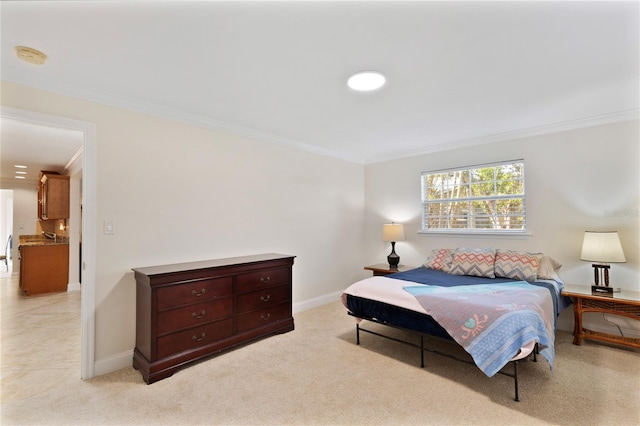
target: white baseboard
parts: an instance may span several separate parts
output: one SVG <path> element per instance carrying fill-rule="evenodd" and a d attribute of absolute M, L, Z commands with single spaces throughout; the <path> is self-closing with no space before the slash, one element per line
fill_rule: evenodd
<path fill-rule="evenodd" d="M 95 377 L 116 371 L 125 368 L 132 366 L 133 358 L 133 350 L 128 351 L 124 352 L 99 360 L 95 361 L 94 368 Z"/>
<path fill-rule="evenodd" d="M 300 302 L 293 303 L 292 309 L 294 314 L 308 310 L 320 306 L 330 303 L 334 302 L 340 298 L 342 291 L 336 292 L 310 299 Z"/>
<path fill-rule="evenodd" d="M 68 283 L 67 290 L 67 292 L 71 292 L 80 291 L 81 289 L 81 285 L 78 281 L 77 283 Z"/>
<path fill-rule="evenodd" d="M 560 330 L 573 332 L 574 327 L 574 323 L 573 316 L 568 314 L 565 314 L 563 311 L 558 318 L 557 325 L 556 329 Z M 572 310 L 572 307 L 569 307 L 568 310 Z"/>

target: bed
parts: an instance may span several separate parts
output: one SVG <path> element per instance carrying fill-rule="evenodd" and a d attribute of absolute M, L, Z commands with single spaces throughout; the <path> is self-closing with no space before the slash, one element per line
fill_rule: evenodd
<path fill-rule="evenodd" d="M 498 373 L 514 377 L 515 401 L 519 401 L 517 368 L 518 361 L 531 355 L 537 361 L 538 353 L 544 357 L 552 368 L 554 361 L 554 343 L 557 315 L 571 303 L 560 294 L 564 285 L 557 274 L 560 264 L 539 253 L 526 253 L 507 250 L 458 248 L 433 250 L 422 267 L 385 276 L 376 276 L 359 281 L 348 287 L 342 294 L 342 302 L 349 314 L 356 318 L 356 339 L 359 346 L 361 332 L 396 339 L 363 327 L 363 320 L 414 332 L 420 337 L 420 343 L 402 342 L 420 347 L 422 368 L 424 365 L 425 338 L 436 337 L 454 341 L 468 352 L 476 365 L 489 377 Z M 512 374 L 504 368 L 511 363 L 513 367 Z"/>

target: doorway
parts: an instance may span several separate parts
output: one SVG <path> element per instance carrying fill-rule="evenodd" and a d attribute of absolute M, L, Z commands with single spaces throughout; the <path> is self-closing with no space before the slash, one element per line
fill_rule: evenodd
<path fill-rule="evenodd" d="M 0 116 L 55 127 L 61 127 L 80 131 L 84 134 L 81 179 L 82 207 L 80 216 L 78 220 L 81 224 L 82 246 L 81 253 L 82 263 L 80 267 L 82 271 L 81 310 L 81 378 L 84 380 L 93 378 L 95 374 L 95 272 L 96 246 L 96 165 L 97 161 L 96 154 L 97 137 L 95 123 L 71 119 L 3 106 Z"/>

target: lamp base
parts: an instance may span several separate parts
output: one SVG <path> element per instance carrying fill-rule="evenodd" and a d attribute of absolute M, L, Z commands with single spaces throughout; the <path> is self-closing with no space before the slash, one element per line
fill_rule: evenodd
<path fill-rule="evenodd" d="M 607 296 L 613 296 L 614 291 L 613 287 L 594 285 L 591 286 L 592 290 L 592 294 L 596 295 Z"/>
<path fill-rule="evenodd" d="M 609 271 L 610 265 L 606 264 L 591 264 L 594 269 L 594 278 L 595 286 L 600 286 L 601 283 L 608 287 L 609 285 Z"/>
<path fill-rule="evenodd" d="M 399 263 L 400 257 L 396 254 L 395 249 L 395 242 L 391 242 L 392 247 L 392 251 L 391 252 L 387 257 L 387 258 L 390 268 L 395 269 L 397 269 Z"/>

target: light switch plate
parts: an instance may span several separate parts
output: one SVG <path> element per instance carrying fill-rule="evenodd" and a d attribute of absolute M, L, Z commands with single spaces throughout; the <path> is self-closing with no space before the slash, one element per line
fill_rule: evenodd
<path fill-rule="evenodd" d="M 114 226 L 112 221 L 105 221 L 104 224 L 104 234 L 107 235 L 113 235 L 114 233 Z"/>

